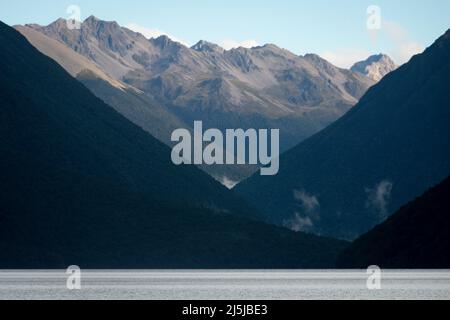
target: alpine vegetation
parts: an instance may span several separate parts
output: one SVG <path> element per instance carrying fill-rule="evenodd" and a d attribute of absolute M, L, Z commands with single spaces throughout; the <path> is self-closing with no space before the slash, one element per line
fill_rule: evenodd
<path fill-rule="evenodd" d="M 221 130 L 212 128 L 203 132 L 203 125 L 202 121 L 194 121 L 194 129 L 193 138 L 190 131 L 182 128 L 174 130 L 171 136 L 171 141 L 178 143 L 173 147 L 171 156 L 172 162 L 176 165 L 188 164 L 203 165 L 201 164 L 212 165 L 233 165 L 235 164 L 242 165 L 246 164 L 255 165 L 259 164 L 263 166 L 260 170 L 261 175 L 268 176 L 272 176 L 277 174 L 279 170 L 279 129 L 270 129 L 270 138 L 268 129 L 249 129 L 245 131 L 242 129 L 225 129 L 225 136 Z"/>

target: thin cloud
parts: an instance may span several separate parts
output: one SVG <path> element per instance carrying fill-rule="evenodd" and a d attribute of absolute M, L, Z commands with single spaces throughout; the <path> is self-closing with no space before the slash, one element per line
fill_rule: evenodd
<path fill-rule="evenodd" d="M 360 49 L 345 48 L 341 48 L 333 51 L 326 51 L 321 53 L 320 56 L 334 65 L 341 68 L 349 69 L 354 63 L 367 59 L 371 55 L 369 51 Z"/>
<path fill-rule="evenodd" d="M 283 226 L 295 232 L 306 232 L 310 230 L 313 226 L 313 223 L 310 217 L 304 217 L 300 215 L 300 214 L 296 212 L 292 218 L 284 221 Z"/>
<path fill-rule="evenodd" d="M 242 41 L 237 41 L 229 39 L 226 39 L 219 42 L 219 45 L 226 50 L 230 50 L 231 49 L 240 47 L 249 48 L 255 47 L 259 46 L 259 44 L 256 40 L 250 39 Z"/>
<path fill-rule="evenodd" d="M 300 210 L 294 213 L 292 217 L 283 221 L 283 225 L 288 228 L 296 232 L 302 231 L 303 232 L 308 232 L 314 227 L 314 223 L 320 220 L 320 204 L 316 196 L 309 194 L 303 190 L 294 190 L 294 198 L 298 201 L 298 205 Z"/>
<path fill-rule="evenodd" d="M 380 220 L 384 220 L 387 216 L 388 212 L 388 206 L 393 186 L 392 182 L 388 180 L 383 180 L 374 187 L 372 188 L 365 188 L 367 196 L 366 207 L 373 209 L 377 213 Z"/>
<path fill-rule="evenodd" d="M 180 43 L 186 46 L 190 45 L 186 42 L 178 38 L 163 31 L 158 29 L 154 29 L 141 26 L 135 23 L 130 23 L 126 25 L 126 29 L 127 28 L 131 30 L 140 33 L 149 39 L 152 38 L 157 38 L 163 35 L 167 36 L 168 37 L 172 40 Z"/>
<path fill-rule="evenodd" d="M 397 22 L 387 20 L 383 20 L 381 30 L 377 30 L 376 33 L 371 32 L 370 35 L 376 43 L 381 36 L 383 36 L 392 44 L 392 48 L 385 51 L 396 63 L 398 65 L 406 63 L 414 55 L 423 52 L 425 48 L 424 45 L 410 38 L 408 30 Z M 326 51 L 321 53 L 320 56 L 339 67 L 348 69 L 355 63 L 367 59 L 372 53 L 367 50 L 360 48 L 337 48 L 339 49 Z M 377 52 L 381 52 L 383 50 L 377 50 Z"/>
<path fill-rule="evenodd" d="M 401 25 L 397 23 L 392 21 L 384 20 L 382 24 L 382 30 L 384 30 L 392 43 L 393 43 L 394 47 L 391 52 L 388 52 L 391 57 L 397 62 L 401 64 L 406 63 L 413 55 L 424 52 L 425 46 L 418 42 L 411 39 L 408 32 L 406 28 Z"/>
<path fill-rule="evenodd" d="M 321 207 L 320 206 L 319 202 L 316 196 L 312 195 L 310 195 L 303 190 L 299 191 L 298 190 L 294 190 L 294 198 L 299 201 L 304 210 L 308 213 L 314 212 L 317 208 Z"/>

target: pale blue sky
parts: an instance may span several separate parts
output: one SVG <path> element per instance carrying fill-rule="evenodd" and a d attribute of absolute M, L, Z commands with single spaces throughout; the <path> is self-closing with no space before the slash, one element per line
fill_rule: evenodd
<path fill-rule="evenodd" d="M 20 0 L 8 1 L 0 0 L 0 19 L 9 25 L 31 23 L 47 24 L 60 17 L 69 18 L 66 10 L 69 5 L 74 4 L 80 7 L 82 20 L 92 14 L 103 20 L 114 20 L 125 26 L 131 24 L 152 30 L 148 34 L 157 34 L 156 30 L 191 45 L 201 39 L 218 43 L 228 47 L 241 44 L 248 45 L 274 43 L 297 54 L 318 53 L 337 65 L 346 67 L 352 62 L 369 54 L 383 52 L 389 54 L 399 63 L 405 62 L 412 53 L 419 51 L 428 46 L 450 27 L 450 0 L 368 0 L 345 0 L 335 1 L 315 0 L 311 1 L 291 0 L 229 0 L 225 1 L 213 0 L 162 0 L 158 1 L 146 0 L 109 1 L 103 0 L 42 0 L 38 1 Z M 369 5 L 377 5 L 381 8 L 382 28 L 376 36 L 370 34 L 366 27 L 367 15 L 366 10 Z"/>

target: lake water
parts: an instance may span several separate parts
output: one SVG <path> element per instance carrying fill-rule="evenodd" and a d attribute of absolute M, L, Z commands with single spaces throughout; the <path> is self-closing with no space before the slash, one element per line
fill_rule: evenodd
<path fill-rule="evenodd" d="M 91 271 L 81 270 L 81 290 L 68 290 L 66 284 L 68 275 L 62 270 L 36 271 L 0 271 L 0 299 L 107 299 L 198 300 L 222 299 L 227 300 L 316 299 L 450 299 L 450 270 L 383 270 L 381 276 L 381 290 L 367 290 L 367 275 L 365 270 L 343 270 L 257 271 L 237 270 L 231 271 L 166 271 L 162 270 L 136 271 Z"/>

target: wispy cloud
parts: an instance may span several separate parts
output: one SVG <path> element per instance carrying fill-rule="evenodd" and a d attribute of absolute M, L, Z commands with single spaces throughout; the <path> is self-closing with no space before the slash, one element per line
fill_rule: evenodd
<path fill-rule="evenodd" d="M 398 23 L 393 21 L 384 20 L 382 24 L 382 30 L 384 30 L 388 36 L 390 41 L 393 43 L 393 47 L 392 51 L 387 53 L 396 61 L 401 64 L 406 62 L 414 55 L 423 52 L 425 48 L 422 44 L 418 42 L 411 39 L 407 30 L 407 29 Z"/>
<path fill-rule="evenodd" d="M 125 27 L 133 31 L 140 33 L 149 39 L 152 38 L 156 38 L 163 35 L 167 36 L 174 41 L 178 42 L 186 46 L 191 46 L 188 42 L 166 32 L 156 28 L 150 28 L 139 25 L 135 23 L 129 23 Z M 255 40 L 251 39 L 240 41 L 229 39 L 225 39 L 218 42 L 220 46 L 227 50 L 240 47 L 249 48 L 259 46 L 259 43 Z"/>
<path fill-rule="evenodd" d="M 392 182 L 388 180 L 383 180 L 374 187 L 365 189 L 368 197 L 366 203 L 366 207 L 373 209 L 378 216 L 380 220 L 384 220 L 387 216 L 387 210 L 392 190 L 393 186 Z"/>
<path fill-rule="evenodd" d="M 303 231 L 310 231 L 313 226 L 314 226 L 314 222 L 320 220 L 320 204 L 316 196 L 308 194 L 305 190 L 294 190 L 294 197 L 298 202 L 299 210 L 290 218 L 284 221 L 283 224 L 286 227 L 296 232 Z"/>
<path fill-rule="evenodd" d="M 187 42 L 180 39 L 161 30 L 157 29 L 144 27 L 139 25 L 135 23 L 130 23 L 126 25 L 126 29 L 127 28 L 133 31 L 140 33 L 149 39 L 152 38 L 156 38 L 160 36 L 164 35 L 168 37 L 172 40 L 180 43 L 186 46 L 190 46 Z"/>
<path fill-rule="evenodd" d="M 338 67 L 347 69 L 351 67 L 355 63 L 366 59 L 370 56 L 370 52 L 368 50 L 351 48 L 340 48 L 333 51 L 326 51 L 321 53 L 320 56 L 333 64 Z"/>
<path fill-rule="evenodd" d="M 230 39 L 224 39 L 218 43 L 221 47 L 227 50 L 240 47 L 249 48 L 259 46 L 259 44 L 256 40 L 250 39 L 242 41 L 237 41 Z"/>
<path fill-rule="evenodd" d="M 303 232 L 308 231 L 313 227 L 313 223 L 310 217 L 304 217 L 300 215 L 300 214 L 296 212 L 292 218 L 284 221 L 283 225 L 287 228 L 293 231 L 298 232 Z"/>
<path fill-rule="evenodd" d="M 308 213 L 314 212 L 320 205 L 318 200 L 316 196 L 312 195 L 310 195 L 303 190 L 300 191 L 296 190 L 294 192 L 294 196 L 296 200 L 300 201 L 300 203 L 304 210 Z"/>
<path fill-rule="evenodd" d="M 380 30 L 372 31 L 369 32 L 369 36 L 375 45 L 383 38 L 386 43 L 390 44 L 390 49 L 386 49 L 385 52 L 380 48 L 376 49 L 373 53 L 368 50 L 356 47 L 350 48 L 338 48 L 334 50 L 325 51 L 320 54 L 323 58 L 335 65 L 342 68 L 349 68 L 355 63 L 367 59 L 371 54 L 383 52 L 388 55 L 399 65 L 406 63 L 414 55 L 423 52 L 425 48 L 424 45 L 412 39 L 409 34 L 408 30 L 397 22 L 386 20 L 382 20 L 382 26 Z"/>

